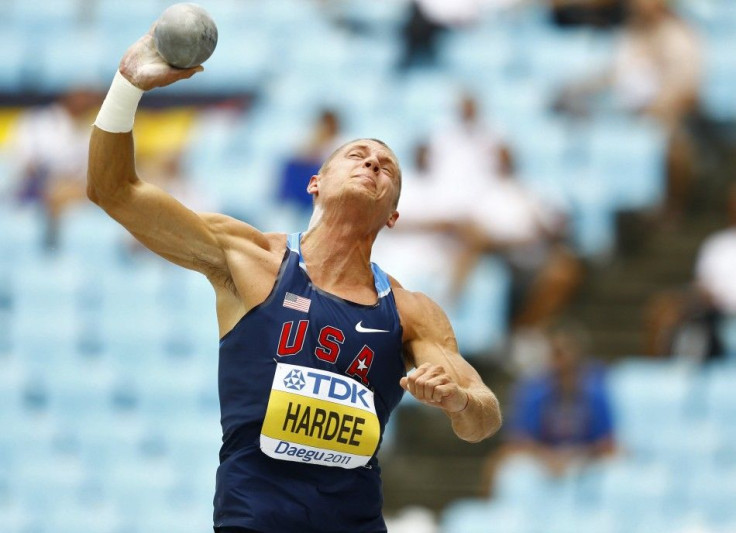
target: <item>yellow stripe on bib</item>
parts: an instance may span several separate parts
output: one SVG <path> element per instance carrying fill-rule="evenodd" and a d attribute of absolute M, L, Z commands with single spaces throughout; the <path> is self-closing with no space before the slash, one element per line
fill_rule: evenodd
<path fill-rule="evenodd" d="M 318 448 L 364 456 L 372 456 L 378 446 L 380 435 L 380 426 L 377 416 L 372 412 L 325 400 L 278 390 L 272 390 L 261 434 L 271 438 Z"/>

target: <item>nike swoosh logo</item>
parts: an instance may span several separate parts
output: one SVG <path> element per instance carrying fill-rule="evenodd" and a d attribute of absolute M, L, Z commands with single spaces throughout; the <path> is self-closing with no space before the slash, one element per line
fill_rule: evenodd
<path fill-rule="evenodd" d="M 355 328 L 357 332 L 364 333 L 374 333 L 389 332 L 389 330 L 376 329 L 368 328 L 362 326 L 362 321 L 361 321 L 356 324 Z"/>

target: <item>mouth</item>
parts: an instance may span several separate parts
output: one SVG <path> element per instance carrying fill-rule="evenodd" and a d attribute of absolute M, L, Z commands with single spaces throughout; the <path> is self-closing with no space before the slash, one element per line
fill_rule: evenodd
<path fill-rule="evenodd" d="M 357 174 L 352 176 L 353 178 L 369 182 L 374 189 L 376 186 L 376 182 L 374 177 L 370 175 L 366 174 Z"/>

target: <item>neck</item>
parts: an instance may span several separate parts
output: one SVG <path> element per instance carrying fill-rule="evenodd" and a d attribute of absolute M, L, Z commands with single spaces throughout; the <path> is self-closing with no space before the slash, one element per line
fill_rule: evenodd
<path fill-rule="evenodd" d="M 371 252 L 377 233 L 356 220 L 347 220 L 335 214 L 330 215 L 317 207 L 308 230 L 303 237 L 301 245 L 302 256 L 313 281 L 319 285 L 327 286 L 362 284 L 373 279 L 370 263 Z"/>

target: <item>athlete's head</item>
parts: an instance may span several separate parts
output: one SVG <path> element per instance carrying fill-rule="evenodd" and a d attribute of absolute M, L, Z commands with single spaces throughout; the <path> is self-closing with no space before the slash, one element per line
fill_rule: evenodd
<path fill-rule="evenodd" d="M 396 155 L 384 142 L 376 139 L 357 139 L 344 144 L 338 148 L 328 157 L 317 174 L 311 178 L 307 190 L 314 198 L 315 208 L 323 209 L 334 203 L 349 202 L 353 205 L 361 205 L 354 202 L 370 201 L 370 205 L 374 206 L 379 216 L 385 217 L 385 223 L 392 227 L 398 215 L 396 209 L 401 189 L 402 174 Z"/>

